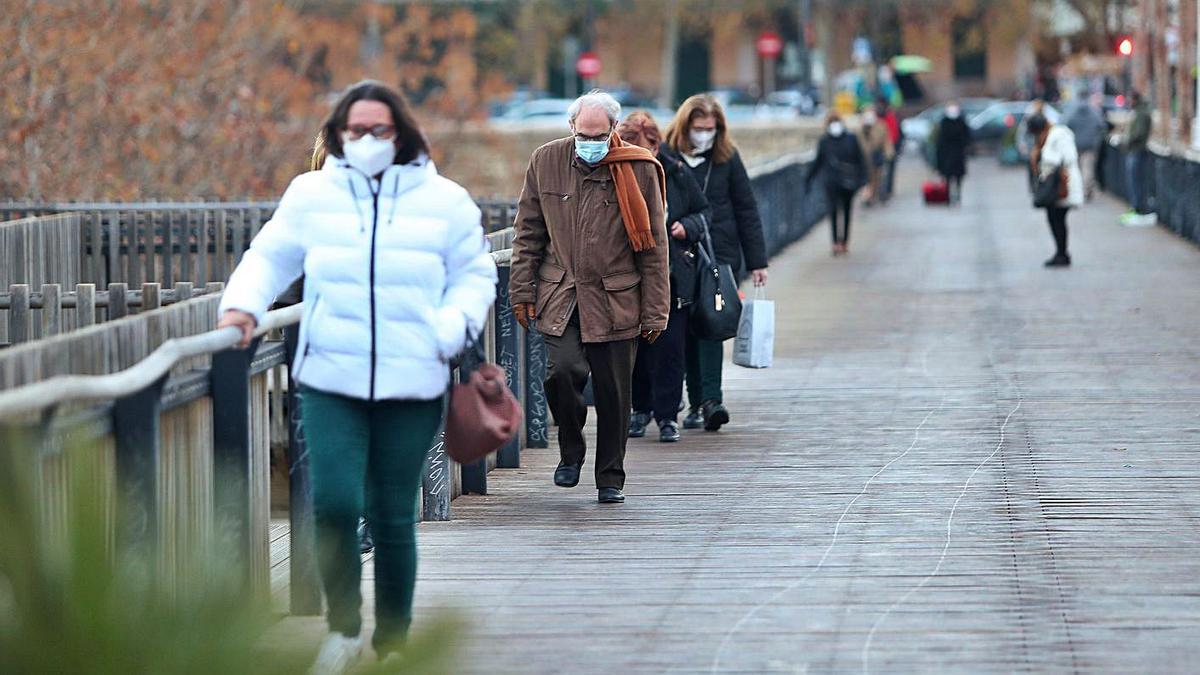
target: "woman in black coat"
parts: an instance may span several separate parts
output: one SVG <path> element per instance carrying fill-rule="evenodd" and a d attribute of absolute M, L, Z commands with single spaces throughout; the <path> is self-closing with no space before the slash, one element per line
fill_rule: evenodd
<path fill-rule="evenodd" d="M 809 166 L 805 179 L 806 191 L 811 191 L 812 184 L 816 176 L 823 173 L 833 241 L 833 255 L 847 254 L 853 203 L 857 191 L 867 183 L 869 168 L 864 149 L 858 138 L 846 128 L 839 114 L 831 112 L 827 117 L 825 135 L 819 140 L 816 158 Z M 843 226 L 839 230 L 839 215 Z"/>
<path fill-rule="evenodd" d="M 967 156 L 971 141 L 970 129 L 962 116 L 961 108 L 957 102 L 953 101 L 946 106 L 945 115 L 940 124 L 937 141 L 937 170 L 946 180 L 950 188 L 950 201 L 957 204 L 961 201 L 961 188 L 963 179 L 967 171 Z"/>
<path fill-rule="evenodd" d="M 712 210 L 709 226 L 717 262 L 730 265 L 740 279 L 745 277 L 747 269 L 756 287 L 766 285 L 768 261 L 763 229 L 748 174 L 728 131 L 725 114 L 719 102 L 712 95 L 702 94 L 690 97 L 683 103 L 667 131 L 666 140 L 672 151 L 679 153 L 704 191 Z M 731 417 L 723 404 L 722 375 L 724 351 L 722 342 L 699 339 L 689 331 L 687 355 L 687 383 L 690 411 L 683 424 L 686 429 L 702 428 L 717 432 Z"/>
<path fill-rule="evenodd" d="M 616 130 L 625 142 L 643 147 L 656 153 L 666 175 L 671 301 L 668 328 L 652 343 L 642 341 L 639 345 L 633 379 L 632 410 L 629 437 L 643 437 L 651 418 L 658 423 L 661 442 L 677 442 L 680 438 L 677 416 L 682 402 L 689 310 L 697 280 L 696 257 L 691 247 L 702 238 L 704 222 L 711 216 L 706 196 L 682 160 L 663 145 L 658 125 L 649 114 L 638 111 L 628 116 Z"/>

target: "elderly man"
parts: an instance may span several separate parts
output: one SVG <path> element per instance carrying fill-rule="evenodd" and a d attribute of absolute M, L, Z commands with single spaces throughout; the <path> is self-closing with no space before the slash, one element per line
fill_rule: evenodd
<path fill-rule="evenodd" d="M 568 110 L 572 136 L 548 143 L 532 153 L 516 216 L 510 287 L 511 302 L 518 321 L 528 329 L 534 322 L 547 341 L 549 362 L 546 390 L 549 406 L 558 424 L 561 461 L 553 477 L 556 485 L 567 488 L 577 486 L 586 453 L 583 431 L 587 412 L 583 396 L 589 373 L 592 379 L 597 418 L 595 477 L 600 503 L 623 503 L 625 445 L 630 420 L 632 383 L 638 336 L 653 341 L 667 326 L 669 314 L 668 252 L 663 170 L 651 152 L 625 143 L 614 133 L 621 105 L 607 93 L 594 91 L 576 100 Z"/>

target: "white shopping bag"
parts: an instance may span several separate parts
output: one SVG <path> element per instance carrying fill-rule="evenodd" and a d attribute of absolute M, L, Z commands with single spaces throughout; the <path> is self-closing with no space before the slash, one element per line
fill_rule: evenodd
<path fill-rule="evenodd" d="M 735 365 L 751 368 L 768 368 L 772 366 L 775 330 L 775 302 L 764 299 L 764 292 L 761 287 L 756 290 L 755 298 L 744 303 L 738 330 L 734 345 L 733 360 Z"/>

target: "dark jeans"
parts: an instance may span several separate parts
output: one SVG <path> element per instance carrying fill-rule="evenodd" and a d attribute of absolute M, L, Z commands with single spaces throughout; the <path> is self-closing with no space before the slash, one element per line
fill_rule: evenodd
<path fill-rule="evenodd" d="M 827 200 L 831 225 L 832 237 L 834 244 L 843 244 L 848 242 L 850 232 L 853 200 L 855 195 L 855 191 L 830 186 L 827 190 Z M 843 229 L 839 230 L 839 216 L 842 217 Z"/>
<path fill-rule="evenodd" d="M 686 358 L 685 360 L 689 310 L 675 307 L 671 311 L 667 330 L 652 344 L 640 341 L 633 378 L 633 411 L 641 413 L 652 413 L 655 420 L 660 424 L 665 421 L 677 421 L 679 405 L 682 400 Z"/>
<path fill-rule="evenodd" d="M 1047 209 L 1049 225 L 1056 244 L 1056 257 L 1064 257 L 1068 255 L 1068 240 L 1067 217 L 1069 210 L 1068 208 L 1055 207 Z"/>
<path fill-rule="evenodd" d="M 899 147 L 887 165 L 885 180 L 884 195 L 884 200 L 890 200 L 894 193 L 895 176 L 900 154 L 900 150 Z"/>
<path fill-rule="evenodd" d="M 385 653 L 405 637 L 410 624 L 417 565 L 415 530 L 418 519 L 417 494 L 428 449 L 442 419 L 443 401 L 364 401 L 304 387 L 302 391 L 302 422 L 310 455 L 319 566 L 328 606 L 327 617 L 330 630 L 357 637 L 361 629 L 361 561 L 357 524 L 365 511 L 375 543 L 375 592 L 377 627 L 373 639 L 376 650 Z"/>
<path fill-rule="evenodd" d="M 1146 206 L 1143 202 L 1142 185 L 1142 175 L 1146 151 L 1131 151 L 1125 158 L 1125 163 L 1127 194 L 1131 207 L 1139 213 L 1143 213 Z"/>
<path fill-rule="evenodd" d="M 689 329 L 686 341 L 686 382 L 690 408 L 697 409 L 707 401 L 723 402 L 722 375 L 724 352 L 723 342 L 699 339 Z"/>
<path fill-rule="evenodd" d="M 632 379 L 637 349 L 637 339 L 603 343 L 582 343 L 577 315 L 570 320 L 562 337 L 545 336 L 549 366 L 545 385 L 548 404 L 557 422 L 561 461 L 565 464 L 583 464 L 586 456 L 586 446 L 583 432 L 587 415 L 583 393 L 591 374 L 597 419 L 597 441 L 595 471 L 597 488 L 624 488 L 625 476 L 623 465 L 631 413 Z"/>

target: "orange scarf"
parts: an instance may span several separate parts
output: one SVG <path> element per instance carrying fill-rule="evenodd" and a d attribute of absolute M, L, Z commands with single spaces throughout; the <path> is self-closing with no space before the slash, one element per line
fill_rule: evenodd
<path fill-rule="evenodd" d="M 644 148 L 626 143 L 615 133 L 611 136 L 608 155 L 600 162 L 609 166 L 615 185 L 617 200 L 630 244 L 635 253 L 653 249 L 656 245 L 653 233 L 647 204 L 638 184 L 632 163 L 638 161 L 652 162 L 658 172 L 662 204 L 664 211 L 666 202 L 666 187 L 664 170 L 652 153 Z"/>

